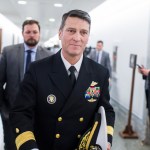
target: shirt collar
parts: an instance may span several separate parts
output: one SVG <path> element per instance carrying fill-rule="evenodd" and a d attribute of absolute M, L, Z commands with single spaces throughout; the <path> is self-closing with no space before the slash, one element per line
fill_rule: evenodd
<path fill-rule="evenodd" d="M 98 51 L 100 50 L 96 50 L 97 53 L 102 53 L 103 50 Z"/>
<path fill-rule="evenodd" d="M 24 43 L 24 45 L 25 51 L 30 50 L 31 50 L 36 53 L 37 49 L 37 44 L 35 47 L 31 48 L 27 46 L 28 45 Z"/>
<path fill-rule="evenodd" d="M 80 70 L 80 69 L 82 62 L 83 58 L 83 54 L 82 54 L 79 60 L 76 64 L 73 65 L 76 69 L 78 73 Z M 64 57 L 62 53 L 62 50 L 61 53 L 61 57 L 67 71 L 69 69 L 71 65 Z"/>

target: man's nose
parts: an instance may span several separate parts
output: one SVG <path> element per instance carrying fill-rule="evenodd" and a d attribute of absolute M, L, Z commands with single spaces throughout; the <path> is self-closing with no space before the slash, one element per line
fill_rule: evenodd
<path fill-rule="evenodd" d="M 34 32 L 29 32 L 31 33 L 28 35 L 33 36 L 36 34 Z"/>
<path fill-rule="evenodd" d="M 73 36 L 73 40 L 78 41 L 81 39 L 81 34 L 78 32 L 76 32 Z"/>

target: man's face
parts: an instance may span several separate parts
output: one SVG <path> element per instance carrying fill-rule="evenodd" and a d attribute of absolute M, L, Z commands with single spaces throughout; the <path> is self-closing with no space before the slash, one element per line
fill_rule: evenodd
<path fill-rule="evenodd" d="M 34 24 L 30 25 L 25 25 L 24 27 L 24 31 L 22 33 L 24 40 L 24 41 L 29 47 L 33 47 L 37 45 L 39 41 L 40 37 L 40 33 L 39 30 L 38 25 Z"/>
<path fill-rule="evenodd" d="M 99 50 L 99 51 L 103 49 L 103 44 L 101 43 L 97 43 L 96 49 Z"/>
<path fill-rule="evenodd" d="M 76 17 L 69 17 L 66 19 L 65 26 L 59 32 L 59 39 L 61 40 L 62 46 L 62 52 L 65 58 L 70 57 L 81 56 L 85 48 L 89 38 L 89 23 L 86 21 Z"/>

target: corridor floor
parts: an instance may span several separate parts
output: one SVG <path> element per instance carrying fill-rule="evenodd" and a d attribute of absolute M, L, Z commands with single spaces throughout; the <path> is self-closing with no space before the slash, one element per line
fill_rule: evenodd
<path fill-rule="evenodd" d="M 150 144 L 149 146 L 143 145 L 142 146 L 141 141 L 140 137 L 139 139 L 126 139 L 122 138 L 119 134 L 119 132 L 122 132 L 125 128 L 125 127 L 127 124 L 127 115 L 125 115 L 121 113 L 119 108 L 116 106 L 114 106 L 114 109 L 116 113 L 116 118 L 114 132 L 113 145 L 111 150 L 150 150 Z M 144 132 L 140 133 L 138 134 L 144 134 L 142 133 Z"/>

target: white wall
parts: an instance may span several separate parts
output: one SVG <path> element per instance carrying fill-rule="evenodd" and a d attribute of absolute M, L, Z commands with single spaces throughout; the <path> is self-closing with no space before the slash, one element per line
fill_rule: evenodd
<path fill-rule="evenodd" d="M 21 29 L 19 28 L 13 23 L 4 16 L 1 14 L 0 15 L 0 27 L 2 30 L 2 48 L 5 46 L 15 44 L 22 42 L 22 38 Z"/>
<path fill-rule="evenodd" d="M 114 46 L 118 45 L 118 53 L 117 68 L 116 79 L 112 79 L 111 97 L 120 104 L 127 109 L 129 108 L 130 94 L 131 88 L 132 70 L 129 66 L 129 57 L 131 53 L 138 55 L 137 59 L 137 63 L 147 66 L 147 62 L 148 54 L 150 55 L 150 45 L 148 41 L 150 40 L 150 0 L 108 0 L 102 4 L 92 11 L 90 13 L 92 20 L 91 34 L 88 46 L 89 45 L 94 47 L 99 39 L 104 41 L 104 49 L 110 53 L 110 57 L 112 62 L 112 55 L 114 48 Z M 145 104 L 144 82 L 141 76 L 136 69 L 135 84 L 133 102 L 133 113 L 141 119 L 144 117 Z"/>

